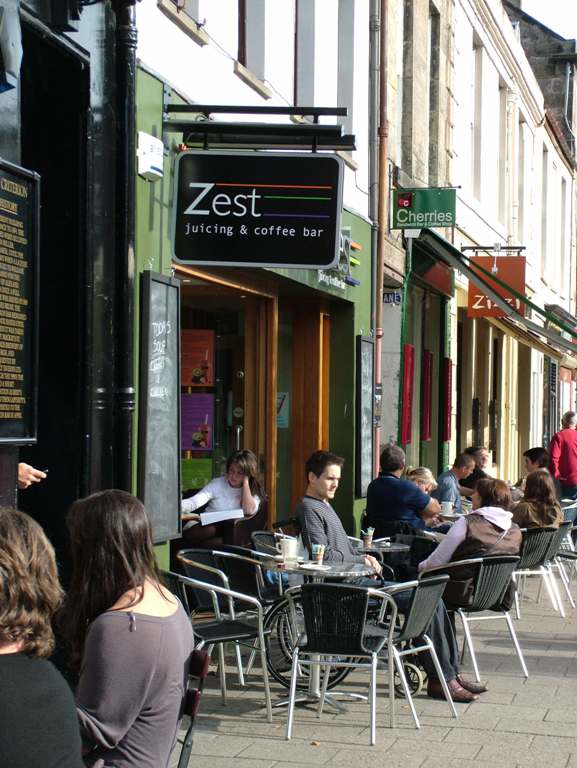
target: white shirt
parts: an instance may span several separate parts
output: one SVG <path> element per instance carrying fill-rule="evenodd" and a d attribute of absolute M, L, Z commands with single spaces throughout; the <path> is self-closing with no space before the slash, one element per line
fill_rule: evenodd
<path fill-rule="evenodd" d="M 451 561 L 451 557 L 459 545 L 465 540 L 467 532 L 467 523 L 465 517 L 460 517 L 453 525 L 443 540 L 429 557 L 423 561 L 418 566 L 418 570 L 421 571 L 445 564 Z M 511 527 L 512 519 L 512 512 L 499 507 L 484 507 L 472 511 L 475 514 L 480 515 L 502 530 L 507 531 Z"/>
<path fill-rule="evenodd" d="M 242 486 L 237 488 L 231 487 L 225 475 L 212 480 L 201 490 L 192 497 L 181 501 L 181 509 L 182 513 L 188 513 L 193 512 L 201 506 L 208 505 L 206 510 L 211 512 L 232 510 L 242 508 Z M 260 500 L 258 496 L 252 496 L 255 503 L 255 513 L 259 506 Z"/>

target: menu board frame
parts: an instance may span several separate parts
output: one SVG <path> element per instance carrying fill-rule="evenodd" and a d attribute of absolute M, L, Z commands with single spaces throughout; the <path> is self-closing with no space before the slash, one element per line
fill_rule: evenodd
<path fill-rule="evenodd" d="M 181 537 L 181 458 L 180 439 L 181 421 L 180 398 L 180 280 L 150 271 L 144 271 L 141 275 L 141 322 L 138 467 L 138 495 L 144 504 L 151 519 L 154 543 L 158 543 Z M 167 395 L 168 408 L 162 406 L 163 396 L 152 392 L 153 389 L 161 389 L 167 385 L 171 388 Z M 174 471 L 170 477 L 162 476 L 162 489 L 159 485 L 159 472 L 168 465 L 173 465 Z M 164 348 L 157 348 L 165 340 L 168 359 L 160 365 L 156 364 L 164 355 Z M 157 336 L 150 329 L 154 321 L 159 325 Z M 171 323 L 170 340 L 162 328 L 167 326 Z M 171 443 L 161 437 L 166 433 Z M 164 430 L 158 430 L 161 422 Z M 163 314 L 158 314 L 159 307 Z M 164 449 L 164 454 L 157 455 Z"/>
<path fill-rule="evenodd" d="M 25 253 L 28 264 L 24 281 L 23 298 L 27 299 L 27 318 L 23 341 L 22 391 L 25 402 L 26 413 L 22 420 L 12 419 L 0 420 L 0 445 L 10 445 L 17 446 L 37 444 L 38 414 L 38 393 L 39 277 L 40 229 L 40 174 L 0 158 L 0 197 L 19 205 L 22 201 L 22 196 L 12 194 L 9 186 L 2 181 L 9 175 L 16 185 L 22 185 L 26 190 L 26 220 L 24 224 L 27 242 Z M 16 425 L 24 423 L 24 429 L 16 430 Z M 3 377 L 0 371 L 0 383 Z"/>
<path fill-rule="evenodd" d="M 357 335 L 356 383 L 356 453 L 355 494 L 357 498 L 366 498 L 368 485 L 373 478 L 373 450 L 374 402 L 374 340 L 370 337 Z"/>

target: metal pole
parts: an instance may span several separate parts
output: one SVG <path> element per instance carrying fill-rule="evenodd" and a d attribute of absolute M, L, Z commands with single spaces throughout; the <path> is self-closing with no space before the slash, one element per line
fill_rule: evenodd
<path fill-rule="evenodd" d="M 117 128 L 116 132 L 117 150 L 117 245 L 115 307 L 116 311 L 115 334 L 116 339 L 114 409 L 116 431 L 115 440 L 115 483 L 118 488 L 132 492 L 133 426 L 135 403 L 133 346 L 134 322 L 135 258 L 134 252 L 135 224 L 135 193 L 136 175 L 135 171 L 136 85 L 136 56 L 137 34 L 135 20 L 134 0 L 117 0 L 113 4 L 116 16 Z"/>

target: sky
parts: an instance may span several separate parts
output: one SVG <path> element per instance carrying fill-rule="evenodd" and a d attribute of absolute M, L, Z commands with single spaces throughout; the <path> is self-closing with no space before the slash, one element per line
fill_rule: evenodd
<path fill-rule="evenodd" d="M 535 18 L 557 33 L 568 39 L 577 39 L 577 0 L 522 0 L 522 10 Z"/>

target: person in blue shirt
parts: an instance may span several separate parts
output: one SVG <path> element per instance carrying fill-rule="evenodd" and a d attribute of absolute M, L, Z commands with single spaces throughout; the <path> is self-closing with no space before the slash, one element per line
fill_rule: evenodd
<path fill-rule="evenodd" d="M 438 515 L 441 509 L 438 501 L 422 491 L 417 485 L 401 477 L 405 470 L 406 459 L 404 451 L 397 445 L 389 444 L 384 446 L 380 459 L 381 474 L 368 485 L 367 493 L 366 524 L 375 528 L 374 537 L 392 535 L 398 532 L 400 522 L 418 529 L 435 526 L 439 523 Z"/>
<path fill-rule="evenodd" d="M 430 494 L 440 502 L 450 502 L 453 506 L 454 513 L 462 513 L 461 492 L 461 480 L 465 479 L 471 475 L 476 465 L 474 457 L 469 454 L 463 453 L 456 457 L 452 468 L 440 474 L 437 480 L 437 488 Z"/>

